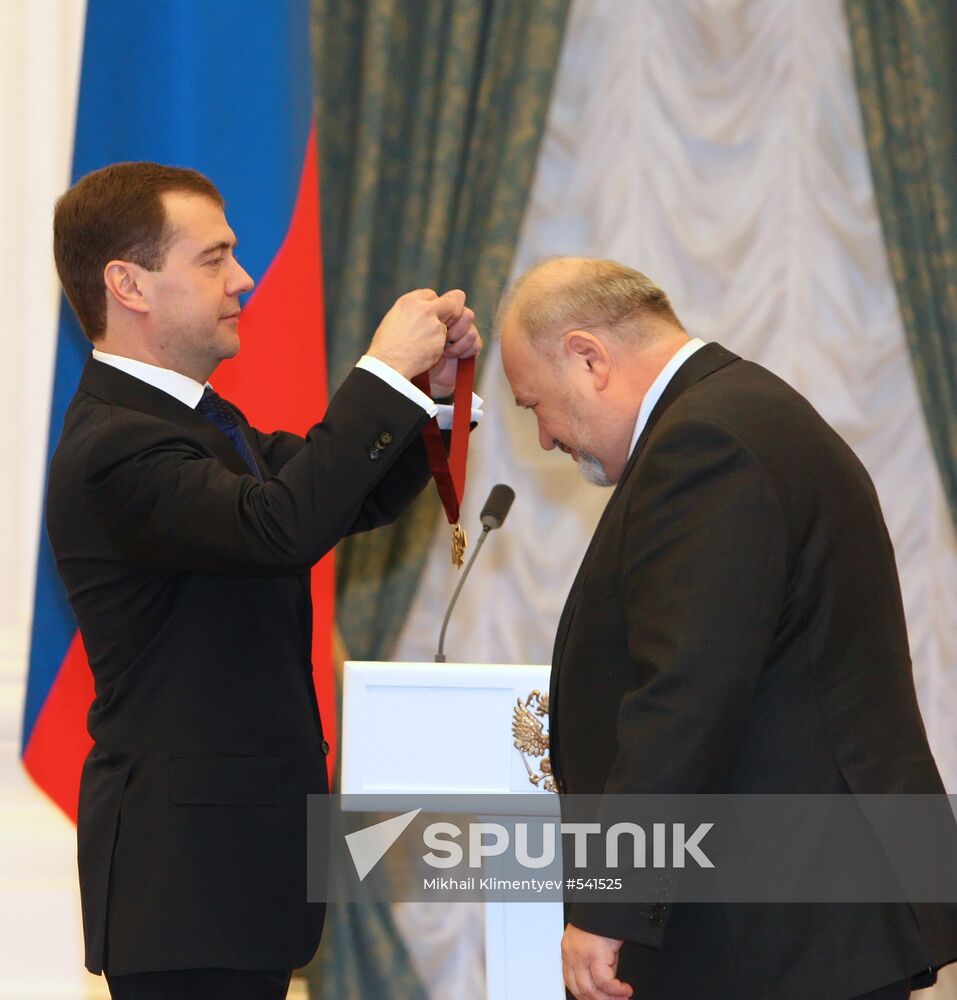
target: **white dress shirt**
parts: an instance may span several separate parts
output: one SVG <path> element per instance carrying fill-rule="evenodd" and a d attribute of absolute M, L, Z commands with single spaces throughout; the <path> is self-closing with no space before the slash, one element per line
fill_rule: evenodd
<path fill-rule="evenodd" d="M 637 443 L 638 439 L 643 431 L 652 412 L 667 386 L 680 368 L 696 351 L 705 346 L 705 342 L 699 338 L 693 338 L 679 349 L 670 359 L 662 369 L 649 388 L 642 400 L 639 410 L 628 453 L 630 457 Z"/>
<path fill-rule="evenodd" d="M 98 361 L 118 369 L 167 393 L 194 410 L 197 406 L 208 383 L 204 385 L 185 375 L 159 366 L 93 349 L 92 356 Z M 356 365 L 378 377 L 424 409 L 430 417 L 437 417 L 439 426 L 444 430 L 450 429 L 452 421 L 452 406 L 437 404 L 391 367 L 378 359 L 364 355 Z M 473 393 L 471 421 L 476 423 L 482 416 L 482 399 Z"/>
<path fill-rule="evenodd" d="M 202 396 L 206 386 L 183 374 L 161 367 L 126 357 L 110 354 L 93 348 L 92 355 L 94 359 L 118 369 L 172 396 L 192 409 L 196 408 Z"/>

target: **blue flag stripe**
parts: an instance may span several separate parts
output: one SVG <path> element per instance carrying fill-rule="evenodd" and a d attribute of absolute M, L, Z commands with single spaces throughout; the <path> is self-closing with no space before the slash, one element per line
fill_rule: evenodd
<path fill-rule="evenodd" d="M 110 162 L 141 159 L 192 167 L 209 175 L 226 197 L 229 220 L 240 239 L 238 255 L 251 275 L 259 281 L 279 249 L 291 217 L 309 131 L 312 110 L 308 0 L 137 0 L 88 0 L 72 176 L 73 180 Z M 45 533 L 41 531 L 23 738 L 26 745 L 76 628 Z M 47 458 L 51 457 L 90 347 L 65 300 L 61 307 Z"/>

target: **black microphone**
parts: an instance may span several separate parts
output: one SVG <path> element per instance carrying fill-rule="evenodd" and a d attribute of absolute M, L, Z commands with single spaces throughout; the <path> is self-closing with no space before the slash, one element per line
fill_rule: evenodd
<path fill-rule="evenodd" d="M 446 662 L 444 651 L 445 636 L 452 612 L 464 583 L 479 552 L 489 532 L 501 527 L 515 498 L 514 490 L 506 484 L 497 484 L 492 488 L 480 515 L 483 530 L 467 563 L 452 596 L 441 627 L 437 651 L 433 662 Z"/>
<path fill-rule="evenodd" d="M 498 484 L 493 487 L 483 508 L 480 515 L 480 520 L 486 533 L 491 530 L 501 527 L 515 498 L 514 490 L 506 484 Z"/>

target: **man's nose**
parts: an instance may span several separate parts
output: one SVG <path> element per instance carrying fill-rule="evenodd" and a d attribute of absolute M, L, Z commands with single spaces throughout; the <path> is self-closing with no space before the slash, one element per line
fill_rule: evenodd
<path fill-rule="evenodd" d="M 251 291 L 255 283 L 248 273 L 235 259 L 233 262 L 233 272 L 230 277 L 229 290 L 229 295 L 238 295 Z"/>

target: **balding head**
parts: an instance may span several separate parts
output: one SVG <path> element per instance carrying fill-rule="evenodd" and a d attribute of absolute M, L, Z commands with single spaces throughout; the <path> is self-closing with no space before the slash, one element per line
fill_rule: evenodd
<path fill-rule="evenodd" d="M 547 450 L 559 448 L 577 460 L 588 481 L 605 485 L 617 482 L 624 469 L 641 400 L 669 359 L 689 340 L 663 291 L 641 273 L 610 260 L 566 257 L 544 260 L 520 278 L 506 296 L 499 310 L 502 363 L 517 404 L 533 411 L 538 422 L 540 444 Z"/>
<path fill-rule="evenodd" d="M 552 257 L 537 263 L 518 279 L 503 299 L 499 309 L 499 327 L 509 317 L 541 353 L 552 354 L 564 334 L 573 329 L 591 330 L 613 337 L 624 345 L 640 349 L 661 339 L 673 337 L 684 330 L 664 292 L 643 274 L 622 264 L 606 259 L 575 257 Z"/>

